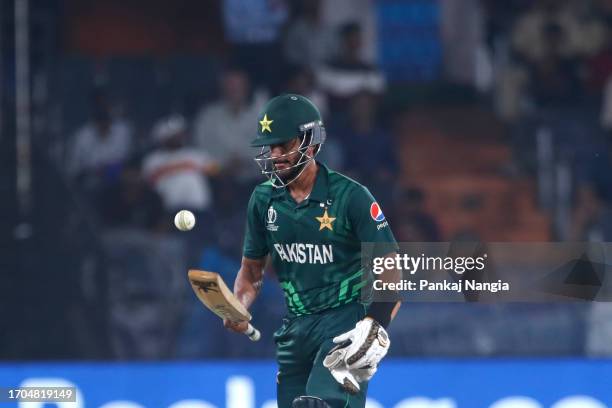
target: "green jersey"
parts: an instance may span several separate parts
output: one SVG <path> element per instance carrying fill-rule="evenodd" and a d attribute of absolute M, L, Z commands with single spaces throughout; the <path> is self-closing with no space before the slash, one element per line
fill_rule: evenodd
<path fill-rule="evenodd" d="M 296 316 L 315 313 L 349 303 L 361 301 L 361 289 L 367 282 L 370 272 L 362 268 L 361 242 L 382 243 L 376 247 L 374 256 L 381 256 L 398 250 L 396 242 L 380 207 L 368 190 L 357 182 L 318 163 L 319 167 L 314 186 L 308 198 L 297 204 L 286 188 L 276 189 L 268 182 L 257 185 L 249 201 L 243 253 L 245 258 L 258 259 L 270 254 L 274 268 L 284 292 L 289 312 Z"/>

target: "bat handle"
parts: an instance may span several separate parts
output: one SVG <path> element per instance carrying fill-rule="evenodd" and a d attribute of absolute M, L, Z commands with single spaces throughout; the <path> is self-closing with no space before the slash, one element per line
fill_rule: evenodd
<path fill-rule="evenodd" d="M 251 341 L 256 341 L 260 340 L 261 335 L 259 330 L 255 328 L 249 323 L 247 328 L 245 332 L 243 333 L 247 336 L 248 336 Z"/>

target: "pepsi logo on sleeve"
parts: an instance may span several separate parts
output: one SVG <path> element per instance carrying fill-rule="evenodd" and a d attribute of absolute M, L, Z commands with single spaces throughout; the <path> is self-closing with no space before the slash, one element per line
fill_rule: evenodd
<path fill-rule="evenodd" d="M 377 202 L 373 202 L 370 207 L 370 214 L 373 220 L 377 222 L 385 221 L 385 217 L 380 206 Z"/>

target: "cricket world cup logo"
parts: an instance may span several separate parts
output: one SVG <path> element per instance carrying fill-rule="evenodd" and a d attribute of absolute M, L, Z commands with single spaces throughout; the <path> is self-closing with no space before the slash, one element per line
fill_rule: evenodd
<path fill-rule="evenodd" d="M 272 205 L 268 208 L 267 215 L 267 223 L 266 228 L 270 231 L 277 231 L 278 227 L 275 223 L 277 219 L 277 212 L 273 207 Z"/>

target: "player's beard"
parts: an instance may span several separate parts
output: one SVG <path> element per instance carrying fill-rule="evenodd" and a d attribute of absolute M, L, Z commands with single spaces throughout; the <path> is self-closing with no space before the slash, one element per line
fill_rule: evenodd
<path fill-rule="evenodd" d="M 306 162 L 302 162 L 302 163 L 294 167 L 284 170 L 280 170 L 277 174 L 281 181 L 285 184 L 295 179 L 302 170 L 307 163 Z"/>
<path fill-rule="evenodd" d="M 295 181 L 296 178 L 304 168 L 311 160 L 305 160 L 305 157 L 300 154 L 295 163 L 288 163 L 290 168 L 285 169 L 277 171 L 277 175 L 283 184 L 287 184 L 292 181 Z"/>

